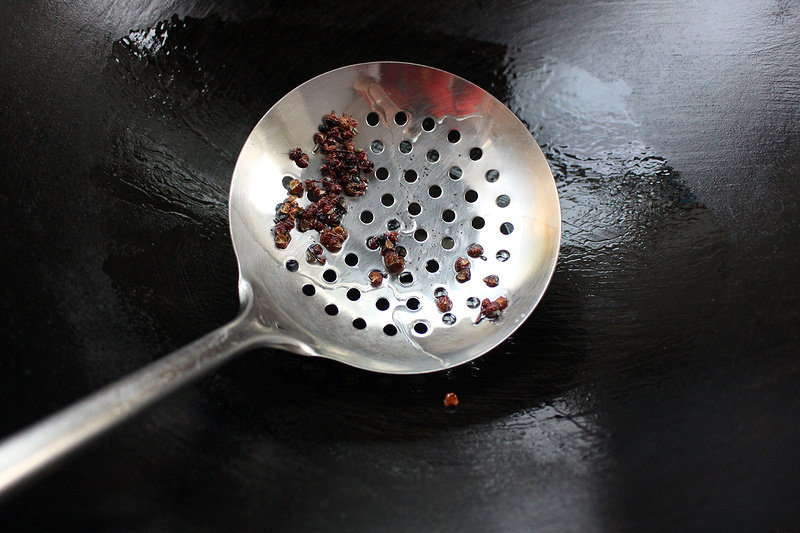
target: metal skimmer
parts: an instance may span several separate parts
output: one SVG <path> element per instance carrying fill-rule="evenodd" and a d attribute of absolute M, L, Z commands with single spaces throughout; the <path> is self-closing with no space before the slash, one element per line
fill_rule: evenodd
<path fill-rule="evenodd" d="M 243 308 L 237 320 L 10 438 L 0 445 L 0 493 L 109 427 L 246 348 L 271 346 L 305 355 L 325 357 L 368 370 L 389 373 L 421 373 L 444 369 L 472 360 L 501 343 L 527 319 L 542 296 L 554 270 L 560 239 L 560 209 L 555 183 L 545 158 L 525 126 L 494 97 L 470 82 L 440 70 L 413 64 L 385 62 L 354 65 L 325 73 L 295 88 L 266 113 L 247 139 L 235 167 L 230 192 L 230 228 L 240 270 L 239 290 Z M 376 167 L 365 196 L 347 199 L 348 210 L 341 224 L 350 232 L 341 252 L 327 255 L 325 266 L 306 261 L 306 247 L 319 238 L 316 232 L 294 232 L 286 250 L 276 248 L 272 231 L 276 205 L 286 199 L 285 177 L 318 178 L 322 156 L 312 154 L 309 167 L 301 171 L 286 155 L 296 145 L 311 155 L 313 135 L 323 115 L 332 111 L 353 115 L 359 122 L 356 146 L 367 150 Z M 380 287 L 372 287 L 367 276 L 371 270 L 386 271 L 380 253 L 365 246 L 368 238 L 395 229 L 400 233 L 399 244 L 407 249 L 405 272 L 388 276 Z M 485 259 L 471 258 L 471 280 L 457 283 L 454 263 L 474 242 L 483 245 Z M 498 319 L 476 323 L 482 298 L 508 297 L 509 305 Z M 435 295 L 445 290 L 454 304 L 446 314 L 435 305 Z M 488 288 L 482 278 L 497 274 L 500 284 Z"/>

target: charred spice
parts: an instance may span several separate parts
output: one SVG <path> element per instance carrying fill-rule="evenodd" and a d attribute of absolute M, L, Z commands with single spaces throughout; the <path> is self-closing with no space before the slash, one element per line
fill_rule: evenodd
<path fill-rule="evenodd" d="M 367 240 L 366 245 L 370 250 L 376 250 L 380 249 L 380 252 L 383 257 L 385 266 L 390 273 L 396 274 L 402 272 L 405 268 L 406 248 L 397 245 L 398 239 L 398 231 L 394 231 L 371 237 Z"/>
<path fill-rule="evenodd" d="M 456 394 L 452 392 L 446 394 L 444 398 L 443 403 L 445 407 L 450 408 L 458 406 L 459 400 Z"/>
<path fill-rule="evenodd" d="M 374 270 L 369 273 L 369 282 L 372 287 L 376 287 L 380 286 L 383 282 L 384 276 L 380 271 Z"/>
<path fill-rule="evenodd" d="M 464 257 L 460 257 L 455 261 L 454 266 L 456 273 L 456 279 L 459 283 L 463 283 L 471 279 L 471 274 L 470 263 L 468 259 Z"/>
<path fill-rule="evenodd" d="M 484 255 L 484 248 L 479 243 L 474 243 L 468 247 L 467 252 L 467 256 L 474 258 L 479 258 L 485 260 L 487 259 Z"/>
<path fill-rule="evenodd" d="M 442 312 L 447 312 L 451 310 L 453 306 L 452 300 L 449 297 L 447 291 L 444 287 L 438 287 L 434 292 L 434 296 L 436 303 L 438 309 Z"/>
<path fill-rule="evenodd" d="M 495 299 L 497 300 L 492 301 L 487 298 L 482 300 L 481 305 L 480 313 L 475 323 L 476 324 L 480 323 L 485 318 L 492 320 L 499 318 L 503 310 L 507 309 L 508 303 L 508 299 L 502 296 Z"/>
<path fill-rule="evenodd" d="M 300 233 L 314 229 L 320 233 L 320 242 L 331 254 L 340 251 L 348 233 L 341 225 L 342 216 L 347 212 L 343 196 L 362 196 L 367 188 L 366 175 L 372 172 L 373 166 L 365 151 L 355 148 L 353 140 L 357 132 L 358 121 L 345 113 L 341 118 L 333 111 L 323 117 L 313 138 L 315 145 L 314 152 L 320 151 L 326 156 L 320 170 L 321 180 L 306 179 L 304 183 L 297 179 L 291 179 L 287 188 L 289 195 L 285 201 L 277 206 L 274 229 L 276 246 L 281 249 L 286 248 L 291 240 L 291 231 L 296 228 Z M 298 146 L 289 152 L 289 158 L 300 168 L 308 168 L 309 156 Z M 305 193 L 310 204 L 303 208 L 296 203 Z"/>
<path fill-rule="evenodd" d="M 489 287 L 496 287 L 499 283 L 499 277 L 496 275 L 489 275 L 485 277 L 484 276 L 483 280 L 485 284 Z"/>
<path fill-rule="evenodd" d="M 321 245 L 316 243 L 309 246 L 306 251 L 306 258 L 309 263 L 316 263 L 322 265 L 326 264 L 326 259 L 323 254 L 323 249 Z"/>

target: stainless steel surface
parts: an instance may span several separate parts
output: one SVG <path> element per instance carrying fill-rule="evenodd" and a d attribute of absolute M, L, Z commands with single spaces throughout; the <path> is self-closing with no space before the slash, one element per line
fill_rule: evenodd
<path fill-rule="evenodd" d="M 246 141 L 235 167 L 230 192 L 230 227 L 240 273 L 239 289 L 243 312 L 234 322 L 5 441 L 0 447 L 0 493 L 86 441 L 246 347 L 271 346 L 306 355 L 325 357 L 368 370 L 390 373 L 416 373 L 436 371 L 467 362 L 497 346 L 527 319 L 543 294 L 554 269 L 560 241 L 560 209 L 555 185 L 547 161 L 525 126 L 495 98 L 466 80 L 436 69 L 404 63 L 367 63 L 334 70 L 312 79 L 286 95 L 261 119 Z M 339 254 L 326 253 L 327 265 L 309 264 L 305 259 L 305 248 L 318 237 L 314 232 L 294 233 L 288 249 L 275 248 L 272 231 L 275 208 L 287 196 L 282 184 L 283 176 L 315 177 L 321 156 L 312 156 L 310 167 L 301 172 L 286 155 L 296 145 L 312 153 L 312 136 L 322 116 L 332 110 L 354 116 L 360 124 L 355 146 L 367 149 L 376 167 L 389 171 L 386 180 L 372 175 L 366 196 L 348 199 L 348 211 L 342 220 L 350 235 Z M 408 250 L 406 276 L 389 276 L 381 287 L 371 288 L 366 275 L 373 269 L 384 270 L 380 254 L 365 247 L 366 238 L 386 232 L 389 221 L 399 224 L 400 243 Z M 479 310 L 468 306 L 468 298 L 495 298 L 506 295 L 510 304 L 499 319 L 475 323 Z M 472 280 L 456 283 L 453 264 L 473 242 L 484 246 L 486 259 L 472 259 Z M 444 286 L 453 302 L 454 323 L 446 324 L 434 301 L 434 290 Z M 499 286 L 490 289 L 481 280 L 492 273 L 500 277 Z M 378 113 L 377 125 L 367 124 L 368 113 Z M 374 216 L 370 223 L 361 222 L 361 213 L 368 211 Z M 300 264 L 294 273 L 285 267 L 290 259 Z M 386 311 L 375 307 L 380 298 L 389 302 Z M 445 210 L 456 214 L 451 222 L 442 218 Z M 335 281 L 325 281 L 324 271 L 334 272 Z M 395 336 L 384 333 L 387 324 L 397 329 Z M 303 286 L 314 286 L 314 295 L 306 296 Z M 441 188 L 441 195 L 430 195 L 432 185 Z M 334 316 L 326 312 L 332 304 L 339 311 Z M 431 150 L 438 151 L 438 159 L 426 157 Z M 422 208 L 418 214 L 408 206 L 415 203 Z M 459 132 L 459 139 L 448 138 L 451 131 Z M 353 326 L 359 318 L 366 327 Z M 417 173 L 412 182 L 408 170 Z"/>
<path fill-rule="evenodd" d="M 555 184 L 543 154 L 524 125 L 493 96 L 465 80 L 436 69 L 400 63 L 372 63 L 337 69 L 303 84 L 278 102 L 255 127 L 238 158 L 231 190 L 231 226 L 242 282 L 252 286 L 258 308 L 267 323 L 302 343 L 287 349 L 314 352 L 358 367 L 381 372 L 414 373 L 439 370 L 471 360 L 502 342 L 529 316 L 545 290 L 555 264 L 560 236 L 560 212 Z M 355 146 L 369 150 L 374 140 L 382 141 L 383 151 L 369 154 L 376 167 L 388 169 L 388 179 L 371 178 L 366 196 L 348 199 L 348 210 L 342 223 L 350 234 L 341 252 L 329 255 L 325 267 L 305 262 L 305 248 L 316 239 L 315 232 L 295 233 L 287 250 L 276 249 L 270 231 L 276 205 L 287 197 L 280 180 L 286 175 L 302 178 L 313 177 L 322 156 L 313 156 L 309 167 L 301 172 L 285 154 L 291 147 L 301 146 L 310 154 L 313 148 L 311 139 L 322 116 L 332 110 L 356 117 L 360 124 Z M 385 232 L 389 220 L 399 221 L 400 243 L 408 249 L 407 268 L 415 280 L 406 286 L 394 275 L 381 288 L 370 288 L 366 274 L 373 269 L 385 270 L 380 255 L 365 246 L 367 237 Z M 500 320 L 474 325 L 479 310 L 467 307 L 467 298 L 494 298 L 505 294 L 511 303 Z M 472 280 L 462 284 L 455 281 L 454 261 L 475 241 L 485 247 L 487 260 L 472 259 Z M 432 297 L 437 287 L 446 287 L 454 304 L 455 325 L 445 325 Z M 498 274 L 501 283 L 491 290 L 481 280 L 488 274 Z M 374 303 L 381 297 L 391 302 L 388 311 L 379 311 Z M 421 128 L 424 118 L 435 118 L 435 127 L 430 133 Z M 366 116 L 374 111 L 381 117 L 377 126 L 368 126 Z M 328 268 L 336 272 L 336 282 L 326 282 L 321 276 Z M 304 296 L 301 286 L 310 283 L 317 289 L 313 297 Z M 293 273 L 284 268 L 288 259 L 299 261 L 299 270 Z M 370 211 L 375 219 L 367 225 L 359 220 L 361 212 Z M 331 318 L 323 310 L 329 303 L 337 306 L 340 312 Z M 455 220 L 447 224 L 441 217 L 445 209 L 455 212 Z M 432 198 L 428 192 L 433 184 L 443 189 L 440 198 Z M 382 330 L 388 323 L 398 328 L 398 335 L 388 336 Z M 355 254 L 359 261 L 353 268 L 344 262 L 347 254 Z M 348 300 L 347 291 L 356 288 L 362 296 L 356 301 Z M 416 202 L 422 209 L 418 216 L 409 214 L 409 204 Z M 438 262 L 439 270 L 431 273 L 425 268 L 429 259 Z M 398 111 L 407 114 L 405 126 L 394 123 Z M 359 317 L 367 323 L 366 329 L 355 329 L 351 323 Z M 412 327 L 422 321 L 429 329 L 421 336 Z M 431 162 L 425 157 L 430 150 L 439 151 L 439 161 Z M 459 180 L 448 177 L 453 166 L 464 172 Z M 414 170 L 418 179 L 409 184 L 402 173 Z M 405 305 L 411 297 L 422 303 L 417 311 Z M 451 250 L 443 249 L 442 240 L 448 236 L 455 242 Z M 451 129 L 461 133 L 456 144 L 447 140 Z M 413 150 L 401 154 L 400 143 L 409 140 Z M 496 205 L 501 194 L 510 198 L 507 208 Z M 484 153 L 476 162 L 469 157 L 473 147 Z M 476 216 L 486 221 L 482 230 L 472 227 Z M 395 201 L 387 208 L 380 199 L 390 193 Z M 477 200 L 469 203 L 464 196 L 470 190 L 477 192 Z M 514 231 L 504 235 L 499 228 L 508 221 Z M 420 243 L 414 233 L 421 228 L 428 236 Z M 486 180 L 490 169 L 499 173 L 496 182 Z M 503 249 L 510 254 L 504 263 L 495 255 Z"/>

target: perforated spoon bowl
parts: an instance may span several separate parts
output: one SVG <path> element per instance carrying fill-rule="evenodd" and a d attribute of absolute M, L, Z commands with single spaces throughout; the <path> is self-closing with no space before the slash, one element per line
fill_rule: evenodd
<path fill-rule="evenodd" d="M 118 422 L 247 348 L 269 346 L 309 356 L 320 356 L 372 371 L 401 374 L 439 371 L 470 361 L 501 343 L 528 318 L 542 296 L 554 271 L 560 240 L 560 208 L 554 180 L 540 148 L 518 118 L 490 94 L 462 78 L 437 69 L 408 63 L 382 62 L 353 65 L 322 74 L 291 91 L 266 113 L 248 137 L 235 166 L 230 191 L 230 229 L 239 267 L 241 312 L 233 322 L 0 443 L 0 494 Z M 273 234 L 275 209 L 288 195 L 284 184 L 291 178 L 318 178 L 322 155 L 312 155 L 308 168 L 301 170 L 286 155 L 296 145 L 313 154 L 312 138 L 323 115 L 333 111 L 355 117 L 359 122 L 355 145 L 366 150 L 375 166 L 365 196 L 349 198 L 342 224 L 350 233 L 340 253 L 326 253 L 326 264 L 306 261 L 306 248 L 320 237 L 315 231 L 296 232 L 286 249 L 276 247 Z M 369 237 L 396 230 L 406 251 L 406 269 L 373 288 L 367 275 L 373 270 L 386 271 L 381 255 L 366 245 Z M 484 248 L 484 258 L 470 258 L 471 280 L 460 284 L 453 264 L 476 242 Z M 499 318 L 478 321 L 482 299 L 508 298 L 508 306 Z M 436 296 L 446 291 L 453 308 L 444 313 L 436 305 Z M 499 283 L 491 288 L 482 279 L 497 275 Z"/>

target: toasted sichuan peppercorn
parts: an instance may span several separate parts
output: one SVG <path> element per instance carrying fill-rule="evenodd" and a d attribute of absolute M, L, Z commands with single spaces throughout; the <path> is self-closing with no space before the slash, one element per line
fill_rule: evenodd
<path fill-rule="evenodd" d="M 320 236 L 320 243 L 328 250 L 333 253 L 340 251 L 347 236 L 347 234 L 340 225 L 333 229 L 324 229 Z"/>
<path fill-rule="evenodd" d="M 300 232 L 305 232 L 314 227 L 315 220 L 310 217 L 303 217 L 299 219 L 297 227 Z"/>
<path fill-rule="evenodd" d="M 326 258 L 322 255 L 324 250 L 320 244 L 312 244 L 307 248 L 306 253 L 306 258 L 308 262 L 313 263 L 317 263 L 323 266 L 326 262 Z"/>
<path fill-rule="evenodd" d="M 395 246 L 390 240 L 384 239 L 381 246 L 381 254 L 384 255 L 388 252 L 391 251 L 395 251 L 396 253 Z"/>
<path fill-rule="evenodd" d="M 277 210 L 279 214 L 286 214 L 291 215 L 293 218 L 301 209 L 296 201 L 297 197 L 290 195 L 285 199 L 283 203 L 278 206 Z"/>
<path fill-rule="evenodd" d="M 280 233 L 276 233 L 275 238 L 275 242 L 276 246 L 280 249 L 285 249 L 288 245 L 291 239 L 291 235 L 287 232 L 282 232 Z"/>
<path fill-rule="evenodd" d="M 366 182 L 360 180 L 356 182 L 351 181 L 344 186 L 344 192 L 349 196 L 360 196 L 365 194 L 366 188 Z"/>
<path fill-rule="evenodd" d="M 471 279 L 470 264 L 469 260 L 463 257 L 459 257 L 454 263 L 454 267 L 456 271 L 456 280 L 461 283 L 463 283 Z"/>
<path fill-rule="evenodd" d="M 496 287 L 499 283 L 499 277 L 496 275 L 490 275 L 483 278 L 483 280 L 487 286 L 492 287 Z"/>
<path fill-rule="evenodd" d="M 456 271 L 460 271 L 461 270 L 470 268 L 470 264 L 469 260 L 463 257 L 459 257 L 455 262 L 454 267 Z"/>
<path fill-rule="evenodd" d="M 443 402 L 445 407 L 450 408 L 458 406 L 459 400 L 455 393 L 450 392 L 445 395 Z"/>
<path fill-rule="evenodd" d="M 291 231 L 294 227 L 294 221 L 289 214 L 279 214 L 275 219 L 276 224 L 275 229 L 275 234 L 283 233 L 287 233 Z"/>
<path fill-rule="evenodd" d="M 380 271 L 374 270 L 369 273 L 369 277 L 370 285 L 374 287 L 380 286 L 383 281 L 383 275 Z"/>
<path fill-rule="evenodd" d="M 436 298 L 436 302 L 437 306 L 440 311 L 445 312 L 452 310 L 452 301 L 447 295 L 443 295 Z"/>
<path fill-rule="evenodd" d="M 303 184 L 300 180 L 296 179 L 292 179 L 289 184 L 288 190 L 290 194 L 296 197 L 302 197 L 304 189 Z"/>
<path fill-rule="evenodd" d="M 315 181 L 310 179 L 306 179 L 305 183 L 308 199 L 314 202 L 318 201 L 324 194 L 322 190 L 318 187 Z"/>
<path fill-rule="evenodd" d="M 508 307 L 508 302 L 507 298 L 501 296 L 494 301 L 492 301 L 487 298 L 482 300 L 480 313 L 475 323 L 476 324 L 480 323 L 484 318 L 495 319 L 499 317 L 504 309 Z"/>
<path fill-rule="evenodd" d="M 289 232 L 296 226 L 301 233 L 313 229 L 320 232 L 320 241 L 328 250 L 335 252 L 341 249 L 342 244 L 347 238 L 347 232 L 341 227 L 342 217 L 347 212 L 341 195 L 358 196 L 365 194 L 368 185 L 366 179 L 361 177 L 361 173 L 371 173 L 373 166 L 364 150 L 356 148 L 353 140 L 357 132 L 358 120 L 346 114 L 339 118 L 334 111 L 323 116 L 317 132 L 312 137 L 315 145 L 314 152 L 322 151 L 325 161 L 320 167 L 321 180 L 306 179 L 304 183 L 292 178 L 287 187 L 290 195 L 276 210 L 275 228 L 276 242 L 285 247 L 290 239 Z M 299 146 L 289 151 L 289 158 L 301 168 L 307 168 L 310 159 Z M 304 191 L 310 203 L 302 209 L 296 202 L 297 198 L 302 198 Z"/>
<path fill-rule="evenodd" d="M 404 247 L 396 245 L 398 238 L 398 231 L 393 231 L 379 236 L 369 237 L 366 242 L 367 249 L 376 250 L 380 247 L 380 252 L 384 259 L 385 264 L 390 273 L 398 273 L 403 271 L 405 267 L 405 257 L 407 252 Z"/>
<path fill-rule="evenodd" d="M 303 152 L 301 148 L 297 147 L 289 151 L 289 158 L 300 168 L 307 168 L 309 163 L 308 156 Z"/>
<path fill-rule="evenodd" d="M 490 319 L 498 317 L 501 310 L 499 304 L 493 301 L 489 301 L 487 298 L 482 301 L 482 308 L 485 316 Z"/>
<path fill-rule="evenodd" d="M 469 246 L 467 250 L 467 255 L 473 258 L 480 258 L 486 260 L 483 247 L 479 244 L 476 243 Z"/>
<path fill-rule="evenodd" d="M 396 251 L 390 249 L 384 256 L 384 263 L 389 272 L 396 274 L 402 272 L 405 268 L 405 262 L 404 258 L 399 255 Z"/>
<path fill-rule="evenodd" d="M 367 173 L 371 172 L 373 170 L 374 166 L 373 162 L 369 160 L 363 160 L 358 163 L 359 170 L 362 172 Z"/>
<path fill-rule="evenodd" d="M 346 113 L 340 120 L 340 124 L 356 133 L 357 131 L 358 121 L 353 117 Z"/>

